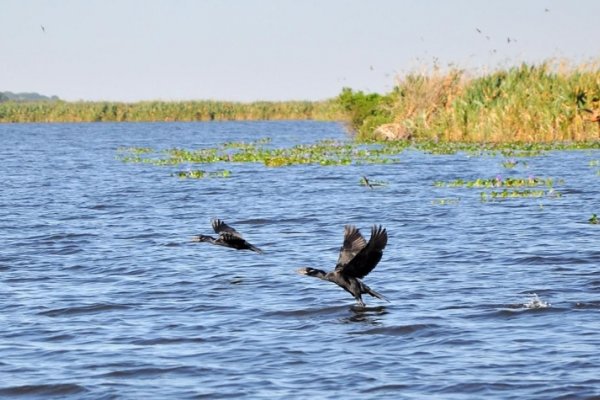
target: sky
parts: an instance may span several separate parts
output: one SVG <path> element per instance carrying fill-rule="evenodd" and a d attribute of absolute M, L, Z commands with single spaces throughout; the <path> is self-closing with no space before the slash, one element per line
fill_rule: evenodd
<path fill-rule="evenodd" d="M 550 59 L 565 59 L 574 64 L 600 61 L 600 0 L 219 0 L 0 0 L 0 91 L 35 92 L 69 101 L 214 100 L 242 101 L 319 100 L 335 97 L 344 87 L 371 92 L 388 93 L 405 74 L 429 70 L 435 65 L 443 69 L 452 66 L 479 73 L 522 63 L 537 63 Z"/>

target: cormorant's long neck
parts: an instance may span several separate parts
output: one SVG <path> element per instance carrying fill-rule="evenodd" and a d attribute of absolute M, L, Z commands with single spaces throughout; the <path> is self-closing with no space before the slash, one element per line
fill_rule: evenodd
<path fill-rule="evenodd" d="M 310 276 L 311 276 L 324 280 L 329 280 L 327 276 L 328 275 L 325 271 L 317 269 L 312 269 Z"/>
<path fill-rule="evenodd" d="M 194 241 L 201 242 L 207 242 L 215 244 L 217 244 L 216 241 L 217 241 L 215 238 L 208 235 L 202 235 L 202 234 L 194 237 Z"/>

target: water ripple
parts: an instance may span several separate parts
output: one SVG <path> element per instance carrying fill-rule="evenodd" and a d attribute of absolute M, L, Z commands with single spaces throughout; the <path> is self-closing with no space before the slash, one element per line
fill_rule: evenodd
<path fill-rule="evenodd" d="M 130 306 L 119 304 L 113 304 L 100 303 L 83 306 L 78 306 L 68 307 L 43 311 L 37 314 L 50 317 L 57 317 L 73 315 L 84 314 L 93 314 L 102 312 L 113 311 L 126 310 L 130 308 Z"/>
<path fill-rule="evenodd" d="M 101 375 L 102 377 L 117 378 L 145 378 L 155 376 L 162 376 L 166 374 L 180 373 L 191 374 L 196 374 L 208 371 L 202 368 L 194 368 L 177 366 L 175 367 L 165 367 L 161 368 L 155 367 L 151 367 L 131 368 L 112 371 Z"/>
<path fill-rule="evenodd" d="M 410 335 L 414 333 L 419 333 L 419 335 L 430 335 L 434 334 L 435 329 L 440 327 L 434 324 L 414 324 L 412 325 L 393 326 L 387 327 L 381 327 L 375 328 L 354 332 L 354 334 L 361 335 L 378 335 L 401 336 Z"/>
<path fill-rule="evenodd" d="M 88 391 L 85 387 L 76 384 L 66 383 L 58 383 L 56 384 L 24 385 L 20 386 L 14 386 L 0 387 L 0 395 L 9 396 L 54 396 L 64 396 L 80 394 L 84 393 Z"/>

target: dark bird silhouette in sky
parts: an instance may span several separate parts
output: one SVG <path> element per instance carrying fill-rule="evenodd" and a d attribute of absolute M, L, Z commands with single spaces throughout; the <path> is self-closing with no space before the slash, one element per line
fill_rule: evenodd
<path fill-rule="evenodd" d="M 250 250 L 258 253 L 262 253 L 262 250 L 248 242 L 242 237 L 242 235 L 233 228 L 228 225 L 222 220 L 218 219 L 214 219 L 211 223 L 214 231 L 218 234 L 217 238 L 206 235 L 197 235 L 192 238 L 192 242 L 207 242 L 216 245 L 233 248 L 239 250 Z"/>
<path fill-rule="evenodd" d="M 381 226 L 374 225 L 371 230 L 371 236 L 368 243 L 356 227 L 352 225 L 346 225 L 345 227 L 343 244 L 341 248 L 335 270 L 331 272 L 327 272 L 317 269 L 309 267 L 301 268 L 297 272 L 301 274 L 310 276 L 335 283 L 353 296 L 360 307 L 366 306 L 362 299 L 362 294 L 368 294 L 383 300 L 388 301 L 384 296 L 373 290 L 365 284 L 361 280 L 373 270 L 382 258 L 383 252 L 388 240 L 387 231 Z"/>
<path fill-rule="evenodd" d="M 40 25 L 41 29 L 43 32 L 44 33 L 46 33 L 45 27 L 42 25 Z"/>

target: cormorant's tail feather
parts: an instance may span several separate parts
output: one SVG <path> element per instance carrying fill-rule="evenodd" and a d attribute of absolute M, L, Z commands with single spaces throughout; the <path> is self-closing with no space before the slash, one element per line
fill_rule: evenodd
<path fill-rule="evenodd" d="M 261 249 L 251 244 L 249 244 L 249 249 L 260 254 L 264 253 L 263 252 Z"/>

